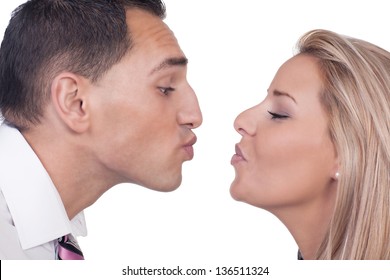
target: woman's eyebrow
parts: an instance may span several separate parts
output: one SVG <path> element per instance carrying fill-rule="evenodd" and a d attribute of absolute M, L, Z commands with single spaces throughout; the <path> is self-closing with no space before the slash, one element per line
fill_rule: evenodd
<path fill-rule="evenodd" d="M 272 90 L 274 91 L 272 92 L 274 96 L 278 97 L 280 96 L 284 96 L 289 98 L 296 104 L 298 104 L 294 97 L 291 95 L 289 93 L 278 90 L 274 89 L 276 90 Z"/>

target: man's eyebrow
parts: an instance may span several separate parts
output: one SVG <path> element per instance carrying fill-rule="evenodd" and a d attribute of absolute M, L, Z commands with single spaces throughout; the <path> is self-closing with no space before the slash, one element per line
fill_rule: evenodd
<path fill-rule="evenodd" d="M 277 90 L 273 90 L 273 95 L 278 97 L 280 96 L 284 96 L 289 98 L 293 100 L 292 101 L 296 104 L 297 104 L 297 102 L 294 97 L 289 94 L 289 93 Z"/>
<path fill-rule="evenodd" d="M 154 68 L 153 69 L 150 73 L 150 75 L 154 74 L 156 72 L 160 71 L 169 67 L 176 66 L 186 66 L 188 63 L 188 59 L 185 57 L 171 57 L 173 58 L 168 58 L 163 61 Z"/>

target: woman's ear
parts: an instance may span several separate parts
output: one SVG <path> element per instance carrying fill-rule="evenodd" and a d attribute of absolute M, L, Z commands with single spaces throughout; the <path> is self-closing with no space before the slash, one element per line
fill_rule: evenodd
<path fill-rule="evenodd" d="M 338 148 L 334 147 L 334 160 L 333 167 L 332 167 L 330 176 L 332 180 L 338 181 L 340 176 L 340 162 L 337 149 Z"/>
<path fill-rule="evenodd" d="M 338 181 L 340 177 L 340 174 L 337 170 L 332 177 L 333 180 Z"/>
<path fill-rule="evenodd" d="M 338 154 L 335 154 L 334 165 L 331 171 L 331 173 L 330 175 L 333 180 L 338 181 L 341 175 L 340 172 L 340 166 L 339 159 L 337 155 Z"/>
<path fill-rule="evenodd" d="M 58 115 L 63 122 L 68 128 L 77 133 L 83 133 L 89 128 L 89 116 L 87 100 L 87 89 L 84 87 L 85 79 L 72 73 L 60 73 L 53 81 L 51 87 L 51 98 Z"/>

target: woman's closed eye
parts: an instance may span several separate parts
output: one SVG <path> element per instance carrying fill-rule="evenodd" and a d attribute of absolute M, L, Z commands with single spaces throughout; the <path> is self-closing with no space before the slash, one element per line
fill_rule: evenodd
<path fill-rule="evenodd" d="M 267 112 L 271 115 L 271 119 L 286 119 L 290 117 L 287 115 L 280 114 L 269 111 Z"/>

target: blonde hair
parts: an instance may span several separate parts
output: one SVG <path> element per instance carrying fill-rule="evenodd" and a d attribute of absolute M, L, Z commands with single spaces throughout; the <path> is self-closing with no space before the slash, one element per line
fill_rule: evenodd
<path fill-rule="evenodd" d="M 321 97 L 321 101 L 329 116 L 329 131 L 338 155 L 340 176 L 337 187 L 337 195 L 334 212 L 326 235 L 316 257 L 318 259 L 390 259 L 390 75 L 390 53 L 370 43 L 357 39 L 344 36 L 325 30 L 313 30 L 302 36 L 298 43 L 299 54 L 311 55 L 319 60 L 319 66 L 323 76 L 323 89 Z"/>

